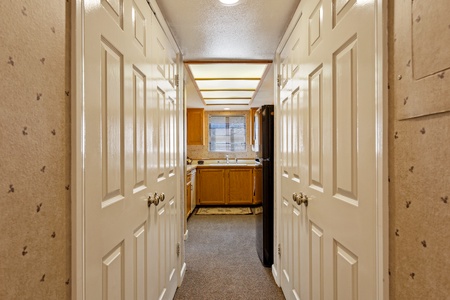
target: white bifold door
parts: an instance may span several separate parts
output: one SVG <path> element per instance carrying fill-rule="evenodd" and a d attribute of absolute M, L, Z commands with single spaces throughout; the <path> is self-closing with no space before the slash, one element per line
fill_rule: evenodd
<path fill-rule="evenodd" d="M 281 192 L 278 197 L 279 219 L 279 275 L 282 288 L 287 299 L 332 299 L 336 300 L 365 299 L 378 299 L 379 285 L 377 251 L 377 186 L 377 152 L 379 139 L 377 135 L 376 62 L 376 1 L 342 0 L 307 0 L 300 3 L 297 24 L 286 44 L 279 54 L 278 71 L 279 75 L 278 124 L 280 139 Z"/>
<path fill-rule="evenodd" d="M 83 21 L 82 58 L 83 71 L 82 82 L 83 90 L 82 121 L 83 157 L 83 229 L 82 233 L 83 265 L 83 299 L 172 299 L 178 283 L 177 261 L 178 243 L 180 239 L 177 186 L 180 175 L 177 170 L 177 116 L 180 104 L 177 98 L 177 81 L 179 64 L 176 50 L 172 47 L 145 0 L 91 0 L 82 2 L 80 15 Z"/>

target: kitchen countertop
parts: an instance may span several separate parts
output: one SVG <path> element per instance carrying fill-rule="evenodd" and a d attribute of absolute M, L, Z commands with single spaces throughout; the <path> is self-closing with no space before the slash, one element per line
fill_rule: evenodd
<path fill-rule="evenodd" d="M 199 168 L 220 167 L 232 168 L 241 167 L 253 167 L 261 165 L 259 164 L 261 163 L 254 161 L 256 160 L 245 160 L 243 159 L 236 162 L 234 160 L 230 160 L 227 164 L 226 160 L 205 160 L 203 164 L 198 164 L 196 160 L 191 164 L 187 166 L 186 171 L 189 172 L 193 169 Z"/>

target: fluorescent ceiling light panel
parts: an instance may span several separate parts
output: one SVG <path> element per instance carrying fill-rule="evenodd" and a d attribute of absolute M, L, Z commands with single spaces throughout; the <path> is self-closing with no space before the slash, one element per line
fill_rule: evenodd
<path fill-rule="evenodd" d="M 205 90 L 230 89 L 239 89 L 256 90 L 257 87 L 260 81 L 258 80 L 196 80 L 199 90 Z"/>
<path fill-rule="evenodd" d="M 204 78 L 216 78 L 220 79 L 235 78 L 261 78 L 263 75 L 268 64 L 244 63 L 213 63 L 209 64 L 190 64 L 191 71 L 195 79 Z"/>
<path fill-rule="evenodd" d="M 225 99 L 206 99 L 204 100 L 206 105 L 248 105 L 250 101 L 250 99 L 237 99 L 233 100 Z"/>
<path fill-rule="evenodd" d="M 239 2 L 239 0 L 219 0 L 222 4 L 227 5 L 231 5 L 235 4 Z"/>
<path fill-rule="evenodd" d="M 215 62 L 210 63 L 206 62 L 190 62 L 186 63 L 188 67 L 200 96 L 206 105 L 215 105 L 219 104 L 226 105 L 247 105 L 251 103 L 260 85 L 260 82 L 265 74 L 270 62 L 265 61 L 263 62 Z"/>
<path fill-rule="evenodd" d="M 201 93 L 204 99 L 205 98 L 252 98 L 254 92 L 252 91 L 202 91 Z"/>

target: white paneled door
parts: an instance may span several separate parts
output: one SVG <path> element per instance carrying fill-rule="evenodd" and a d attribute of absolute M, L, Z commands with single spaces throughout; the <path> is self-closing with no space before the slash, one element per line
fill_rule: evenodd
<path fill-rule="evenodd" d="M 172 49 L 160 25 L 153 27 L 152 41 L 153 57 L 152 70 L 150 82 L 150 91 L 151 95 L 150 108 L 151 115 L 148 137 L 152 155 L 149 160 L 150 164 L 150 185 L 159 198 L 150 207 L 149 223 L 150 239 L 149 247 L 150 253 L 149 285 L 156 287 L 149 292 L 149 299 L 172 299 L 176 291 L 178 276 L 176 271 L 179 252 L 179 245 L 177 246 L 181 216 L 177 215 L 178 204 L 182 202 L 177 199 L 176 188 L 177 184 L 180 180 L 176 178 L 176 166 L 177 144 L 177 113 L 178 109 L 177 88 L 178 73 L 176 52 Z"/>
<path fill-rule="evenodd" d="M 79 299 L 172 299 L 177 285 L 177 243 L 180 239 L 177 192 L 177 115 L 179 108 L 176 83 L 178 70 L 177 56 L 145 0 L 94 0 L 82 2 L 81 13 L 84 22 L 82 48 L 83 68 L 82 85 L 84 90 L 82 110 L 83 168 L 83 208 L 82 213 L 83 231 L 79 231 L 82 255 L 76 257 L 84 262 L 78 273 L 83 287 L 78 292 Z"/>
<path fill-rule="evenodd" d="M 333 299 L 338 300 L 361 299 L 378 299 L 377 250 L 377 188 L 377 150 L 376 47 L 376 1 L 342 0 L 309 0 L 300 2 L 298 23 L 279 56 L 279 117 L 281 182 L 279 252 L 281 286 L 287 299 Z"/>

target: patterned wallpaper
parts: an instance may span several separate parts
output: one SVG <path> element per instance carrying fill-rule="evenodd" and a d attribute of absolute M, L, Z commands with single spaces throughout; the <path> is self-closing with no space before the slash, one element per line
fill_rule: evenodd
<path fill-rule="evenodd" d="M 450 189 L 450 113 L 446 108 L 450 98 L 450 74 L 449 69 L 450 23 L 446 12 L 450 11 L 450 2 L 446 0 L 398 1 L 389 1 L 389 67 L 389 108 L 390 112 L 389 135 L 389 161 L 390 257 L 390 299 L 406 300 L 413 299 L 450 299 L 450 282 L 449 278 L 450 262 L 450 209 L 449 205 Z M 416 41 L 422 31 L 436 38 L 433 42 Z M 417 51 L 425 53 L 431 49 L 435 49 L 433 53 L 417 55 Z M 444 47 L 446 53 L 438 54 L 436 49 Z M 430 49 L 420 49 L 420 45 Z M 431 65 L 430 54 L 433 58 Z"/>
<path fill-rule="evenodd" d="M 70 299 L 71 280 L 70 274 L 70 92 L 68 88 L 70 80 L 70 31 L 66 30 L 70 23 L 69 0 L 51 0 L 41 1 L 19 0 L 1 0 L 0 5 L 0 90 L 1 97 L 0 126 L 0 299 Z"/>

